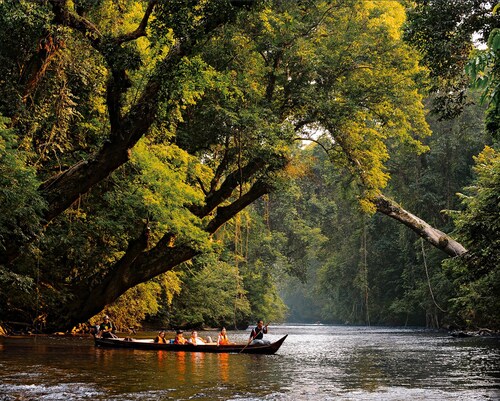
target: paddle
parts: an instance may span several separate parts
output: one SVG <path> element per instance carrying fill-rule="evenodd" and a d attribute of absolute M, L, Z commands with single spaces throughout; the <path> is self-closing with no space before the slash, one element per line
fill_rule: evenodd
<path fill-rule="evenodd" d="M 239 353 L 240 353 L 246 349 L 250 344 L 264 328 L 267 328 L 270 323 L 269 321 L 265 326 L 262 327 L 262 329 L 258 329 L 254 335 L 250 338 L 248 342 L 245 346 L 245 347 L 240 350 Z"/>

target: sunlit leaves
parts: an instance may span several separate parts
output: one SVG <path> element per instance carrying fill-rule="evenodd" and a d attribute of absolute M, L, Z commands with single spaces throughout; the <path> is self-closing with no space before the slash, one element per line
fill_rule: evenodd
<path fill-rule="evenodd" d="M 112 317 L 113 322 L 119 331 L 127 332 L 129 330 L 139 328 L 141 323 L 147 316 L 156 314 L 160 308 L 159 301 L 162 289 L 159 283 L 154 281 L 146 283 L 140 284 L 130 289 L 111 305 L 102 312 Z M 102 315 L 100 314 L 89 320 L 93 324 L 100 324 L 102 321 Z"/>
<path fill-rule="evenodd" d="M 191 214 L 185 206 L 199 203 L 202 199 L 202 192 L 189 184 L 194 182 L 197 174 L 203 176 L 203 168 L 196 159 L 174 145 L 161 145 L 149 144 L 145 141 L 137 145 L 134 150 L 131 162 L 133 167 L 141 174 L 133 175 L 133 179 L 126 184 L 129 188 L 129 193 L 133 200 L 144 209 L 144 218 L 149 218 L 158 228 L 159 232 L 153 234 L 158 235 L 168 231 L 178 233 L 185 240 L 194 240 L 201 243 L 206 240 L 206 235 L 200 226 L 200 222 Z M 118 202 L 130 203 L 127 198 L 120 198 Z"/>
<path fill-rule="evenodd" d="M 395 3 L 364 2 L 362 6 L 343 9 L 342 7 L 324 15 L 321 36 L 316 36 L 314 29 L 310 34 L 316 40 L 304 42 L 314 47 L 314 58 L 300 60 L 299 65 L 292 64 L 288 73 L 290 77 L 291 98 L 301 99 L 296 95 L 301 94 L 304 106 L 294 118 L 308 120 L 314 118 L 324 130 L 323 140 L 331 143 L 331 156 L 335 164 L 349 168 L 361 183 L 364 190 L 363 198 L 368 199 L 387 183 L 388 176 L 383 165 L 389 156 L 390 143 L 405 142 L 412 145 L 418 153 L 426 149 L 419 141 L 430 133 L 425 121 L 422 104 L 415 80 L 424 73 L 415 60 L 415 54 L 402 43 L 397 32 L 404 20 L 404 9 Z M 312 74 L 308 77 L 308 85 L 303 84 L 304 72 Z"/>

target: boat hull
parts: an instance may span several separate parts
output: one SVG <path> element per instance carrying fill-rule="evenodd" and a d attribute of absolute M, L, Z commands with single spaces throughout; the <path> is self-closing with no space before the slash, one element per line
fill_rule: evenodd
<path fill-rule="evenodd" d="M 95 345 L 99 347 L 108 348 L 122 348 L 144 350 L 159 350 L 177 352 L 194 352 L 217 353 L 235 353 L 258 354 L 273 354 L 277 352 L 287 337 L 286 335 L 274 343 L 266 345 L 247 345 L 243 344 L 227 345 L 206 344 L 202 345 L 184 344 L 170 344 L 156 343 L 151 340 L 128 340 L 121 338 L 95 338 Z"/>

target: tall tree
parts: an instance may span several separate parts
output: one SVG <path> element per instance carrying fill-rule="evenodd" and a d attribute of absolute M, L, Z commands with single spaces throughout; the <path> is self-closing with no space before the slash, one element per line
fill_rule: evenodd
<path fill-rule="evenodd" d="M 79 197 L 129 160 L 129 151 L 154 125 L 161 105 L 171 101 L 178 104 L 183 101 L 174 97 L 178 93 L 179 71 L 183 64 L 183 58 L 196 52 L 196 47 L 215 30 L 231 19 L 240 3 L 233 8 L 230 1 L 201 2 L 199 6 L 182 1 L 166 4 L 153 0 L 146 2 L 128 2 L 129 9 L 115 12 L 113 3 L 104 1 L 95 3 L 81 2 L 71 5 L 68 1 L 55 0 L 43 3 L 19 2 L 6 2 L 2 4 L 5 18 L 12 19 L 18 14 L 29 19 L 45 18 L 34 27 L 47 25 L 50 30 L 65 29 L 70 31 L 57 38 L 52 35 L 42 40 L 54 43 L 63 41 L 67 37 L 69 41 L 75 41 L 96 53 L 103 59 L 93 67 L 105 70 L 107 74 L 106 85 L 102 95 L 107 107 L 108 118 L 106 122 L 108 133 L 104 139 L 104 145 L 69 167 L 47 179 L 40 187 L 40 192 L 47 205 L 42 217 L 47 224 L 73 204 Z M 174 30 L 162 56 L 147 59 L 138 52 L 139 39 L 146 36 L 150 18 L 154 10 L 155 16 L 153 30 L 158 41 L 167 34 L 166 28 Z M 39 84 L 48 66 L 50 57 L 45 53 L 32 56 L 43 60 L 28 62 L 23 71 L 33 69 L 27 78 L 21 80 L 25 85 L 19 89 L 24 99 L 35 90 L 34 85 Z M 126 13 L 136 5 L 140 6 L 144 3 L 142 16 L 135 29 L 114 32 L 107 18 L 127 19 Z M 7 264 L 18 252 L 7 249 L 0 257 L 0 261 Z M 144 62 L 152 63 L 154 67 L 148 65 L 138 77 L 137 72 Z M 17 248 L 22 245 L 13 241 L 8 244 L 8 248 Z M 135 73 L 135 94 L 131 90 L 134 83 L 131 77 Z M 50 53 L 57 53 L 58 46 L 52 46 Z M 10 111 L 15 118 L 20 109 L 15 109 Z M 106 18 L 106 14 L 111 7 L 110 15 Z M 39 27 L 40 36 L 45 32 Z M 198 22 L 188 24 L 189 20 Z"/>
<path fill-rule="evenodd" d="M 79 57 L 84 44 L 93 52 L 94 68 L 106 70 L 110 73 L 105 87 L 97 88 L 107 107 L 108 120 L 99 128 L 109 132 L 101 148 L 89 142 L 85 146 L 98 147 L 94 154 L 88 153 L 84 159 L 46 181 L 39 189 L 47 205 L 43 212 L 44 221 L 49 222 L 130 158 L 129 150 L 150 130 L 161 115 L 169 117 L 162 124 L 174 124 L 179 117 L 178 111 L 198 97 L 202 90 L 193 79 L 182 80 L 182 77 L 197 72 L 199 78 L 202 71 L 196 71 L 196 65 L 188 62 L 185 56 L 196 53 L 197 44 L 234 16 L 235 8 L 227 7 L 226 1 L 212 2 L 201 7 L 183 2 L 167 5 L 151 1 L 145 4 L 137 27 L 127 32 L 116 32 L 107 18 L 117 17 L 125 22 L 124 27 L 131 25 L 131 11 L 140 7 L 141 2 L 129 2 L 126 9 L 116 9 L 112 2 L 86 3 L 75 4 L 75 8 L 65 1 L 55 1 L 38 4 L 10 2 L 3 4 L 6 18 L 19 14 L 26 18 L 46 17 L 44 22 L 55 29 L 59 26 L 70 28 L 65 32 L 68 43 L 76 44 L 71 50 Z M 162 272 L 152 269 L 142 277 L 136 276 L 133 283 L 126 271 L 141 252 L 148 248 L 148 228 L 134 240 L 131 236 L 128 248 L 115 271 L 115 277 L 109 274 L 107 283 L 114 283 L 102 291 L 102 296 L 93 288 L 80 287 L 83 292 L 92 291 L 91 302 L 83 301 L 85 307 L 77 313 L 80 320 L 96 311 L 135 284 L 146 280 Z M 210 200 L 194 214 L 203 217 L 228 198 L 236 187 L 242 188 L 243 183 L 267 164 L 258 156 L 246 166 L 240 165 L 237 172 L 223 176 L 225 165 L 220 168 L 218 180 L 213 180 L 211 188 L 204 194 Z M 263 182 L 251 187 L 249 193 L 219 213 L 206 230 L 212 232 L 251 201 L 269 189 Z M 154 9 L 156 17 L 153 32 L 156 54 L 141 53 L 140 40 L 145 36 L 149 19 Z M 175 235 L 167 232 L 154 250 L 150 248 L 149 261 L 143 260 L 142 265 L 160 264 L 157 254 L 168 250 Z M 24 238 L 16 240 L 4 241 L 3 262 L 9 262 L 17 255 Z M 190 258 L 199 251 L 191 247 L 181 245 L 171 266 Z M 74 142 L 63 157 L 70 163 L 77 149 Z M 14 122 L 20 128 L 22 122 L 34 123 L 19 119 L 15 108 L 11 114 Z M 35 73 L 38 85 L 45 74 Z M 141 59 L 149 63 L 140 72 Z M 67 124 L 66 130 L 76 129 L 75 124 Z M 185 24 L 190 18 L 199 22 Z M 235 7 L 246 6 L 236 1 Z M 167 26 L 177 32 L 166 31 Z M 95 96 L 85 100 L 96 101 Z M 94 58 L 99 53 L 103 59 Z M 41 176 L 48 171 L 41 170 Z"/>
<path fill-rule="evenodd" d="M 428 135 L 417 82 L 423 74 L 410 48 L 401 41 L 400 27 L 404 20 L 404 9 L 396 2 L 361 2 L 349 0 L 298 2 L 264 1 L 246 9 L 250 2 L 235 2 L 231 8 L 226 1 L 124 2 L 124 9 L 116 8 L 115 2 L 69 2 L 54 0 L 39 4 L 22 2 L 26 13 L 42 10 L 51 27 L 60 28 L 67 39 L 61 53 L 70 59 L 73 54 L 87 68 L 106 72 L 106 78 L 97 81 L 96 92 L 82 92 L 84 103 L 78 111 L 90 121 L 69 120 L 58 132 L 77 132 L 83 146 L 76 146 L 74 138 L 65 142 L 70 148 L 40 162 L 39 176 L 47 178 L 39 190 L 47 205 L 44 216 L 49 225 L 42 245 L 44 260 L 30 267 L 33 277 L 43 268 L 44 285 L 65 307 L 57 309 L 62 325 L 86 320 L 131 287 L 167 271 L 210 248 L 210 236 L 238 212 L 277 185 L 284 178 L 290 157 L 290 146 L 297 137 L 313 139 L 316 129 L 323 134 L 322 140 L 336 166 L 349 170 L 362 188 L 361 198 L 364 208 L 374 208 L 369 201 L 389 179 L 384 167 L 392 143 L 403 142 L 417 151 L 423 150 L 419 139 Z M 53 260 L 57 236 L 86 243 L 84 248 L 74 247 L 81 260 L 69 255 Z M 56 82 L 60 74 L 49 75 L 51 62 L 38 82 Z M 28 143 L 48 133 L 42 129 L 21 138 Z M 13 265 L 20 272 L 29 270 L 29 257 Z M 62 173 L 49 177 L 57 162 L 65 161 Z M 111 16 L 123 20 L 123 30 L 111 24 Z M 20 113 L 10 115 L 20 129 Z M 75 235 L 75 225 L 89 236 Z M 11 260 L 13 254 L 6 251 L 4 260 Z M 126 206 L 127 215 L 121 215 L 121 205 Z M 85 229 L 86 221 L 94 224 Z"/>
<path fill-rule="evenodd" d="M 462 202 L 465 207 L 463 211 L 457 212 L 454 219 L 457 225 L 456 231 L 470 250 L 467 258 L 446 261 L 446 266 L 450 269 L 457 288 L 457 293 L 452 302 L 453 309 L 460 317 L 463 324 L 472 327 L 500 327 L 500 299 L 498 295 L 500 290 L 500 247 L 499 190 L 500 164 L 498 152 L 487 146 L 475 159 L 476 164 L 474 168 L 477 178 L 462 197 Z"/>

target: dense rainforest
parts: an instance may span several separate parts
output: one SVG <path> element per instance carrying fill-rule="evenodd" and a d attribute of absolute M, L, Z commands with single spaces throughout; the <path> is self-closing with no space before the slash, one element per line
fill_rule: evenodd
<path fill-rule="evenodd" d="M 38 331 L 69 330 L 80 323 L 98 321 L 104 310 L 123 329 L 147 323 L 162 327 L 245 326 L 255 320 L 282 321 L 500 328 L 500 225 L 499 84 L 500 20 L 493 0 L 426 1 L 312 0 L 0 0 L 0 327 Z"/>

